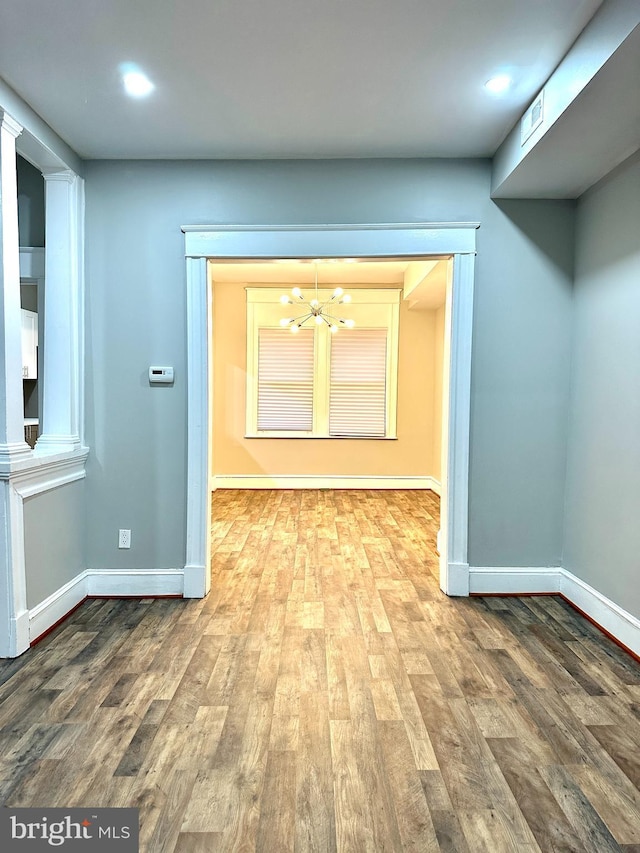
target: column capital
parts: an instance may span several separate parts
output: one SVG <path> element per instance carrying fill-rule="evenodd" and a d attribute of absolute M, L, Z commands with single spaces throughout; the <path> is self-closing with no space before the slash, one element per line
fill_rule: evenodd
<path fill-rule="evenodd" d="M 45 182 L 65 182 L 69 184 L 73 183 L 77 176 L 76 173 L 68 169 L 61 170 L 51 168 L 53 169 L 44 169 L 42 173 Z"/>
<path fill-rule="evenodd" d="M 7 131 L 15 138 L 16 138 L 22 133 L 23 127 L 14 119 L 0 107 L 0 128 Z"/>

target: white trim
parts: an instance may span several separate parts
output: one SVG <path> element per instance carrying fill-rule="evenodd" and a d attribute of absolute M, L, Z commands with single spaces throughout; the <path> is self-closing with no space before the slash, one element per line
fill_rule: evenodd
<path fill-rule="evenodd" d="M 11 214 L 11 223 L 3 221 L 3 239 L 8 243 L 2 250 L 4 319 L 3 427 L 0 448 L 0 526 L 5 535 L 0 535 L 0 655 L 15 657 L 29 646 L 29 614 L 26 603 L 26 589 L 23 502 L 25 498 L 82 478 L 87 451 L 81 445 L 83 308 L 82 304 L 84 191 L 82 180 L 77 176 L 82 162 L 20 98 L 0 81 L 0 118 L 3 166 L 0 196 L 3 200 L 2 211 Z M 39 312 L 47 327 L 47 360 L 40 359 L 40 410 L 42 433 L 57 429 L 57 435 L 40 437 L 38 450 L 32 451 L 24 441 L 24 424 L 20 375 L 12 363 L 20 352 L 18 313 L 20 276 L 38 281 Z M 47 248 L 19 247 L 16 209 L 14 218 L 11 198 L 15 199 L 15 161 L 18 152 L 42 172 L 56 171 L 71 190 L 62 219 L 57 208 L 53 217 L 48 204 L 46 213 Z M 47 295 L 47 309 L 44 313 L 44 272 L 48 265 L 50 287 L 52 271 L 65 298 L 60 306 L 56 289 Z M 70 417 L 52 422 L 48 413 L 64 404 L 68 406 Z M 7 136 L 18 131 L 21 125 L 25 128 L 13 145 L 8 144 Z M 15 373 L 18 379 L 6 382 L 6 376 Z M 5 112 L 6 108 L 16 115 L 14 119 Z M 56 249 L 61 247 L 63 257 L 59 257 Z M 10 348 L 6 346 L 8 332 Z"/>
<path fill-rule="evenodd" d="M 213 475 L 212 480 L 212 490 L 221 489 L 400 489 L 409 489 L 432 490 L 437 493 L 440 486 L 439 482 L 430 476 L 356 476 L 334 475 Z"/>
<path fill-rule="evenodd" d="M 445 511 L 441 513 L 441 530 L 446 531 L 441 537 L 443 549 L 440 553 L 440 587 L 448 596 L 469 596 L 468 537 L 468 499 L 471 369 L 475 258 L 473 254 L 454 255 L 451 283 L 447 301 L 447 311 L 451 313 L 446 334 L 450 337 L 444 353 L 447 363 L 445 369 L 443 404 L 446 409 L 443 419 L 442 470 L 447 472 L 442 505 Z"/>
<path fill-rule="evenodd" d="M 430 485 L 426 486 L 441 498 L 442 492 L 442 484 L 440 480 L 436 478 L 432 477 L 426 478 L 430 481 Z"/>
<path fill-rule="evenodd" d="M 188 424 L 187 429 L 188 476 L 187 485 L 187 550 L 185 570 L 185 595 L 204 595 L 209 588 L 208 545 L 210 530 L 208 516 L 212 486 L 207 473 L 211 470 L 208 436 L 203 433 L 203 414 L 209 407 L 207 376 L 210 361 L 208 323 L 211 304 L 206 295 L 208 284 L 204 258 L 247 259 L 342 257 L 409 257 L 424 256 L 453 257 L 453 301 L 451 316 L 450 382 L 448 432 L 448 463 L 445 467 L 451 484 L 442 501 L 445 506 L 443 526 L 446 544 L 440 570 L 440 585 L 449 595 L 468 595 L 469 586 L 467 552 L 471 339 L 476 229 L 480 223 L 398 223 L 382 224 L 263 226 L 184 226 L 187 279 L 187 340 L 188 362 L 187 393 Z"/>
<path fill-rule="evenodd" d="M 89 450 L 85 448 L 76 452 L 47 457 L 31 457 L 6 463 L 0 467 L 0 479 L 3 523 L 6 531 L 6 544 L 10 546 L 10 559 L 4 558 L 6 563 L 4 581 L 7 590 L 6 635 L 0 637 L 0 657 L 17 657 L 29 647 L 31 634 L 29 612 L 27 608 L 26 583 L 24 513 L 24 499 L 67 484 L 85 477 L 85 461 Z"/>
<path fill-rule="evenodd" d="M 470 593 L 477 594 L 528 594 L 561 593 L 560 576 L 561 569 L 557 567 L 469 567 L 469 585 Z"/>
<path fill-rule="evenodd" d="M 16 492 L 22 499 L 30 497 L 84 478 L 86 477 L 85 465 L 88 453 L 87 447 L 80 450 L 63 454 L 47 456 L 34 456 L 23 463 L 21 469 L 16 466 L 10 474 L 0 470 L 0 479 L 9 479 Z"/>
<path fill-rule="evenodd" d="M 81 344 L 84 330 L 81 310 L 83 279 L 81 265 L 83 259 L 84 181 L 70 169 L 60 171 L 44 170 L 46 235 L 45 257 L 46 275 L 46 296 L 44 318 L 45 356 L 43 364 L 43 408 L 40 414 L 41 430 L 34 451 L 37 456 L 80 448 Z"/>
<path fill-rule="evenodd" d="M 182 226 L 185 236 L 185 256 L 195 258 L 266 258 L 367 257 L 393 257 L 411 255 L 448 255 L 475 252 L 475 231 L 479 226 L 477 222 L 464 223 L 417 223 L 338 225 L 230 226 Z"/>
<path fill-rule="evenodd" d="M 640 620 L 569 571 L 559 567 L 542 567 L 538 568 L 524 567 L 470 567 L 469 572 L 470 593 L 481 594 L 560 594 L 578 608 L 598 625 L 636 655 L 640 655 Z"/>
<path fill-rule="evenodd" d="M 209 292 L 206 259 L 187 258 L 187 364 L 188 386 L 187 413 L 188 417 L 187 462 L 187 531 L 184 597 L 204 597 L 210 589 L 209 553 L 210 531 L 210 500 L 209 479 L 210 464 L 209 427 L 209 388 L 208 377 L 209 341 Z"/>
<path fill-rule="evenodd" d="M 29 639 L 31 643 L 41 636 L 69 613 L 81 602 L 86 598 L 87 580 L 87 572 L 83 571 L 49 596 L 29 611 Z"/>
<path fill-rule="evenodd" d="M 88 569 L 86 573 L 87 581 L 87 588 L 86 595 L 91 596 L 118 596 L 151 597 L 163 595 L 183 595 L 184 587 L 184 571 L 180 569 L 147 570 L 141 569 Z"/>
<path fill-rule="evenodd" d="M 564 569 L 560 569 L 560 591 L 562 595 L 633 653 L 640 656 L 640 620 L 572 573 Z"/>
<path fill-rule="evenodd" d="M 26 613 L 28 620 L 28 642 L 33 642 L 66 616 L 80 603 L 89 596 L 116 596 L 149 597 L 169 595 L 183 595 L 183 570 L 96 570 L 88 569 L 80 573 Z"/>

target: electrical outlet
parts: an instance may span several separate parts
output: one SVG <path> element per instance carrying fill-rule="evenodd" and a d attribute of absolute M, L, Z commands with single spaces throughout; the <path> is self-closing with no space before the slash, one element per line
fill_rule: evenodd
<path fill-rule="evenodd" d="M 129 549 L 131 546 L 131 529 L 119 529 L 118 548 L 121 549 Z"/>

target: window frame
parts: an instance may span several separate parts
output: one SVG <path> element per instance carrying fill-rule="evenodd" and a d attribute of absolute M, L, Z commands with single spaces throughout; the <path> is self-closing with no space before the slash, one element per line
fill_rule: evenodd
<path fill-rule="evenodd" d="M 287 308 L 280 303 L 280 296 L 290 288 L 290 284 L 279 287 L 245 287 L 247 308 L 246 337 L 247 350 L 246 373 L 245 438 L 277 438 L 345 440 L 397 440 L 398 351 L 399 347 L 399 312 L 402 288 L 351 288 L 352 296 L 357 295 L 352 303 L 340 306 L 342 316 L 354 318 L 357 328 L 387 328 L 386 379 L 386 430 L 384 436 L 359 435 L 337 436 L 329 434 L 330 348 L 331 333 L 325 325 L 314 328 L 314 379 L 322 371 L 322 381 L 314 382 L 313 431 L 293 431 L 285 430 L 261 431 L 257 429 L 258 407 L 258 333 L 260 328 L 280 328 L 280 320 L 287 315 Z M 319 288 L 319 296 L 322 301 L 328 300 L 334 290 L 325 288 Z M 349 329 L 341 329 L 337 334 L 349 334 Z M 310 287 L 303 287 L 303 291 L 310 291 Z"/>

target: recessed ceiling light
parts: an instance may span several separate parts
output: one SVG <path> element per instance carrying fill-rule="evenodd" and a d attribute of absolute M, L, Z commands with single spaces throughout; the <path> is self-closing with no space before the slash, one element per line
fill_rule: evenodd
<path fill-rule="evenodd" d="M 502 94 L 508 90 L 512 84 L 512 80 L 510 76 L 506 74 L 500 74 L 491 78 L 484 84 L 486 89 L 493 94 Z"/>
<path fill-rule="evenodd" d="M 129 67 L 123 74 L 123 83 L 126 93 L 132 97 L 140 98 L 148 95 L 154 90 L 155 86 L 142 71 Z"/>

